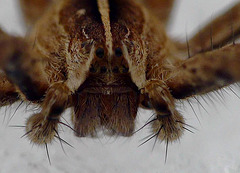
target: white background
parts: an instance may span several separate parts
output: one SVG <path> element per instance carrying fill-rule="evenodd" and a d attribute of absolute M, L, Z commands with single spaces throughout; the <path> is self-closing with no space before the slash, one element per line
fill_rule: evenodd
<path fill-rule="evenodd" d="M 12 120 L 8 123 L 9 118 L 14 112 L 18 104 L 15 105 L 10 108 L 2 108 L 0 118 L 0 173 L 26 173 L 30 172 L 39 173 L 121 173 L 216 173 L 240 173 L 240 100 L 233 93 L 229 92 L 224 94 L 224 99 L 215 96 L 210 99 L 206 97 L 207 103 L 200 99 L 207 112 L 197 103 L 192 102 L 194 108 L 200 120 L 201 125 L 197 120 L 191 108 L 186 101 L 185 107 L 180 106 L 179 109 L 182 112 L 188 123 L 196 127 L 195 134 L 191 134 L 186 132 L 179 142 L 174 143 L 169 146 L 168 158 L 166 164 L 164 163 L 165 151 L 165 144 L 158 142 L 152 151 L 153 141 L 150 142 L 141 147 L 138 147 L 142 138 L 146 137 L 149 133 L 148 129 L 141 131 L 136 135 L 131 138 L 125 138 L 105 137 L 94 139 L 82 139 L 74 137 L 71 130 L 65 129 L 60 136 L 73 145 L 76 149 L 64 146 L 67 155 L 64 154 L 58 142 L 49 147 L 52 166 L 49 165 L 44 147 L 34 146 L 25 138 L 20 138 L 24 133 L 23 129 L 12 128 L 8 125 L 24 125 L 25 120 L 32 112 L 26 112 L 24 107 L 17 112 Z M 218 14 L 238 1 L 236 0 L 178 0 L 174 9 L 172 25 L 169 28 L 169 34 L 175 38 L 185 39 L 186 33 L 190 36 L 217 14 Z M 24 35 L 24 29 L 17 4 L 17 0 L 0 0 L 0 26 L 9 33 L 16 35 Z M 137 127 L 139 127 L 152 115 L 150 111 L 139 110 Z M 67 111 L 65 117 L 69 117 L 69 111 Z M 240 93 L 238 89 L 234 88 L 235 92 Z M 7 111 L 5 120 L 4 121 L 5 109 Z"/>

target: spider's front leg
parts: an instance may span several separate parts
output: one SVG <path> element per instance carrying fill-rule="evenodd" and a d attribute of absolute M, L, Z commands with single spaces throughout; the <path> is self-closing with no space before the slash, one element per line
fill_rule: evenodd
<path fill-rule="evenodd" d="M 10 36 L 2 31 L 0 31 L 1 36 L 0 39 L 0 66 L 6 75 L 9 81 L 11 81 L 17 89 L 16 90 L 22 98 L 24 100 L 30 101 L 41 105 L 42 109 L 40 113 L 31 116 L 27 121 L 26 129 L 29 139 L 33 142 L 39 144 L 50 143 L 57 134 L 57 126 L 59 122 L 60 116 L 67 106 L 68 98 L 71 93 L 67 86 L 62 82 L 55 82 L 50 85 L 49 83 L 47 74 L 45 73 L 46 63 L 42 56 L 30 46 L 28 42 L 27 42 L 21 38 L 15 37 Z M 6 83 L 1 86 L 10 86 L 9 90 L 12 89 L 10 83 Z M 0 80 L 4 80 L 3 78 Z"/>
<path fill-rule="evenodd" d="M 43 63 L 39 56 L 36 52 L 33 52 L 31 46 L 21 38 L 11 36 L 5 33 L 0 29 L 0 67 L 5 73 L 7 77 L 16 87 L 23 99 L 31 101 L 36 101 L 40 100 L 43 96 L 45 92 L 48 87 L 48 83 L 44 74 L 42 65 Z"/>
<path fill-rule="evenodd" d="M 14 85 L 9 81 L 7 77 L 1 69 L 0 70 L 0 107 L 8 105 L 13 103 L 19 99 L 19 96 Z M 5 40 L 7 36 L 0 28 L 0 47 L 1 45 L 0 51 L 0 62 L 2 59 L 2 55 L 5 51 L 4 52 L 1 48 L 6 48 L 3 46 L 7 44 L 6 43 L 4 40 Z"/>
<path fill-rule="evenodd" d="M 5 74 L 0 72 L 0 107 L 13 104 L 15 101 L 19 100 L 19 96 L 14 85 L 8 80 Z"/>
<path fill-rule="evenodd" d="M 157 79 L 152 79 L 147 81 L 145 86 L 146 87 L 142 90 L 144 95 L 145 93 L 149 99 L 150 105 L 156 112 L 156 115 L 152 121 L 152 125 L 153 131 L 157 137 L 161 140 L 168 141 L 170 142 L 178 139 L 182 136 L 184 128 L 183 126 L 184 124 L 184 119 L 180 113 L 176 110 L 174 98 L 172 96 L 165 82 Z"/>
<path fill-rule="evenodd" d="M 4 72 L 0 70 L 0 107 L 11 104 L 13 103 L 19 99 L 19 96 L 14 85 L 8 80 L 6 74 L 5 76 Z M 5 43 L 5 41 L 3 41 L 3 37 L 6 37 L 6 35 L 0 28 L 0 45 L 2 48 L 2 44 L 1 43 Z M 3 50 L 2 52 L 0 48 L 0 61 L 1 61 L 3 54 L 2 56 Z"/>
<path fill-rule="evenodd" d="M 42 108 L 41 112 L 32 116 L 27 120 L 27 124 L 26 128 L 29 139 L 33 142 L 37 144 L 42 144 L 51 143 L 53 139 L 57 136 L 58 136 L 58 124 L 60 121 L 60 117 L 63 112 L 67 107 L 69 102 L 69 98 L 71 94 L 70 90 L 69 89 L 64 83 L 65 82 L 57 82 L 59 83 L 55 83 L 51 86 L 49 88 L 42 104 Z"/>
<path fill-rule="evenodd" d="M 233 7 L 223 14 L 219 16 L 212 21 L 207 25 L 202 28 L 192 39 L 190 39 L 188 44 L 189 48 L 186 47 L 186 44 L 183 46 L 186 52 L 189 51 L 189 55 L 192 56 L 196 55 L 196 54 L 217 49 L 237 40 L 238 37 L 239 39 L 240 31 L 240 4 L 238 1 Z"/>
<path fill-rule="evenodd" d="M 225 47 L 214 51 L 198 54 L 191 58 L 186 60 L 178 67 L 173 70 L 170 74 L 170 78 L 166 82 L 169 87 L 174 98 L 178 99 L 182 99 L 196 95 L 201 95 L 221 88 L 236 82 L 240 82 L 240 43 L 235 45 L 225 46 Z"/>

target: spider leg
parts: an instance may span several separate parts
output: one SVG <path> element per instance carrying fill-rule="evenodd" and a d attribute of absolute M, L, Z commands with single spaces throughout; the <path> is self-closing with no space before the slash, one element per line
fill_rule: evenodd
<path fill-rule="evenodd" d="M 175 101 L 171 94 L 169 89 L 165 82 L 161 80 L 155 79 L 151 79 L 146 82 L 146 87 L 141 91 L 148 96 L 153 109 L 154 109 L 156 113 L 156 118 L 155 116 L 151 123 L 152 125 L 152 129 L 154 134 L 157 134 L 156 137 L 161 140 L 164 141 L 174 141 L 178 139 L 182 136 L 184 129 L 184 119 L 182 115 L 177 111 L 175 105 Z"/>
<path fill-rule="evenodd" d="M 19 96 L 16 90 L 14 85 L 11 83 L 9 81 L 6 76 L 2 73 L 0 73 L 0 107 L 5 106 L 11 104 L 12 104 L 19 99 Z"/>
<path fill-rule="evenodd" d="M 180 66 L 175 68 L 170 74 L 170 76 L 166 83 L 170 90 L 174 98 L 178 99 L 182 99 L 196 95 L 204 94 L 221 88 L 223 87 L 239 81 L 240 79 L 240 71 L 239 73 L 240 65 L 240 44 L 236 44 L 234 45 L 226 46 L 220 49 L 209 52 L 198 54 L 191 58 L 184 61 Z"/>
<path fill-rule="evenodd" d="M 48 86 L 48 84 L 42 65 L 43 64 L 39 56 L 36 52 L 33 52 L 29 45 L 21 38 L 9 36 L 0 29 L 0 67 L 5 73 L 7 77 L 17 88 L 20 93 L 24 99 L 31 101 L 39 101 L 43 96 Z"/>
<path fill-rule="evenodd" d="M 144 4 L 144 6 L 145 6 L 157 16 L 160 20 L 162 22 L 166 25 L 169 19 L 172 8 L 175 1 L 173 0 L 166 0 L 168 1 L 164 0 L 138 0 Z"/>
<path fill-rule="evenodd" d="M 30 140 L 36 144 L 42 145 L 48 143 L 46 144 L 51 143 L 57 134 L 58 130 L 58 125 L 60 122 L 60 117 L 63 112 L 70 104 L 71 103 L 70 98 L 71 93 L 67 86 L 62 82 L 56 82 L 50 86 L 46 93 L 46 95 L 43 102 L 41 106 L 42 108 L 41 112 L 33 115 L 27 120 L 26 131 L 29 132 L 27 135 Z"/>
<path fill-rule="evenodd" d="M 43 144 L 50 143 L 55 136 L 56 136 L 57 126 L 59 122 L 60 116 L 67 106 L 68 101 L 68 97 L 71 93 L 68 88 L 64 84 L 63 82 L 55 82 L 50 87 L 47 78 L 47 74 L 45 73 L 44 66 L 43 58 L 24 40 L 22 38 L 12 37 L 0 30 L 0 67 L 5 73 L 7 77 L 16 87 L 21 96 L 26 100 L 41 103 L 42 111 L 39 113 L 32 116 L 28 119 L 26 127 L 27 135 L 32 142 L 39 144 Z M 41 102 L 44 97 L 43 103 Z"/>
<path fill-rule="evenodd" d="M 25 20 L 27 24 L 34 24 L 37 19 L 43 15 L 46 10 L 50 5 L 53 1 L 54 0 L 20 0 L 20 5 L 21 3 L 22 10 L 24 14 Z"/>
<path fill-rule="evenodd" d="M 237 3 L 236 5 L 229 10 L 223 14 L 219 16 L 204 27 L 191 39 L 189 41 L 190 56 L 192 56 L 198 53 L 213 50 L 224 46 L 231 42 L 235 43 L 235 39 L 239 38 L 240 32 L 240 3 Z M 185 50 L 187 49 L 185 45 L 184 44 Z"/>

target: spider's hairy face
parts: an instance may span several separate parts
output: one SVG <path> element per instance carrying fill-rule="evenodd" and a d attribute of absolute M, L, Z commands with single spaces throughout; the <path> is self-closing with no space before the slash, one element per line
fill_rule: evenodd
<path fill-rule="evenodd" d="M 130 31 L 123 23 L 119 22 L 119 9 L 111 9 L 113 14 L 109 16 L 105 15 L 106 18 L 111 16 L 111 20 L 106 20 L 101 16 L 104 16 L 98 6 L 97 1 L 72 1 L 69 4 L 64 6 L 60 13 L 62 18 L 60 20 L 65 29 L 71 36 L 70 43 L 70 50 L 71 56 L 78 61 L 80 59 L 85 56 L 91 59 L 87 70 L 86 79 L 76 92 L 76 99 L 74 99 L 75 110 L 77 117 L 75 119 L 75 127 L 80 129 L 82 125 L 78 124 L 79 116 L 85 116 L 92 117 L 99 120 L 95 126 L 108 126 L 105 128 L 111 129 L 112 133 L 130 136 L 134 129 L 134 120 L 136 116 L 139 103 L 139 91 L 136 85 L 132 81 L 129 71 L 129 67 L 126 56 L 128 56 L 128 49 L 131 47 L 124 44 L 124 40 L 129 40 Z M 120 122 L 111 122 L 114 117 L 122 117 Z M 83 136 L 90 132 L 82 132 L 82 130 L 76 130 Z M 115 4 L 110 4 L 110 6 L 115 6 Z M 120 126 L 116 127 L 112 128 L 112 126 Z"/>
<path fill-rule="evenodd" d="M 90 67 L 88 75 L 85 82 L 81 85 L 77 92 L 78 98 L 74 101 L 76 101 L 75 112 L 79 112 L 76 114 L 83 116 L 86 114 L 91 117 L 99 118 L 100 120 L 101 126 L 112 126 L 112 124 L 118 125 L 118 123 L 123 124 L 124 130 L 121 126 L 116 129 L 110 133 L 114 134 L 116 133 L 122 135 L 127 136 L 131 135 L 134 129 L 134 120 L 137 114 L 138 105 L 139 101 L 139 91 L 135 84 L 132 81 L 129 73 L 128 72 L 128 67 L 126 63 L 122 54 L 121 48 L 117 48 L 114 56 L 109 57 L 104 54 L 104 48 L 97 48 L 93 61 Z M 121 122 L 116 123 L 108 121 L 114 117 L 121 117 Z M 117 61 L 111 62 L 111 58 L 117 59 Z M 81 127 L 81 125 L 76 125 L 77 127 Z M 86 134 L 81 134 L 84 136 Z"/>
<path fill-rule="evenodd" d="M 78 115 L 85 116 L 85 114 L 90 117 L 94 117 L 100 119 L 101 126 L 112 126 L 112 124 L 116 125 L 119 123 L 109 122 L 109 119 L 116 117 L 122 117 L 121 121 L 122 121 L 124 129 L 120 127 L 111 132 L 111 134 L 131 135 L 134 129 L 134 120 L 137 114 L 137 110 L 139 101 L 139 91 L 135 84 L 132 81 L 129 73 L 129 69 L 125 59 L 124 58 L 121 48 L 116 48 L 114 55 L 109 54 L 106 48 L 100 47 L 96 49 L 93 60 L 90 66 L 88 75 L 84 83 L 81 85 L 76 94 L 78 95 L 75 105 L 75 111 Z M 80 128 L 82 125 L 75 125 Z M 87 134 L 79 133 L 84 136 Z"/>
<path fill-rule="evenodd" d="M 185 130 L 189 131 L 189 125 L 185 123 L 185 119 L 176 108 L 176 100 L 185 99 L 213 91 L 239 81 L 240 77 L 239 73 L 240 63 L 239 59 L 240 51 L 240 45 L 233 41 L 233 45 L 228 45 L 218 49 L 214 49 L 232 40 L 232 36 L 239 32 L 239 27 L 232 26 L 232 32 L 226 31 L 226 25 L 222 26 L 223 21 L 235 18 L 239 21 L 240 4 L 238 4 L 225 14 L 226 18 L 221 17 L 217 19 L 186 43 L 179 43 L 167 37 L 164 24 L 168 19 L 169 13 L 174 1 L 156 0 L 63 0 L 54 2 L 35 24 L 31 33 L 27 39 L 14 37 L 0 31 L 0 68 L 6 73 L 2 77 L 0 83 L 2 95 L 0 99 L 0 105 L 10 104 L 20 99 L 40 104 L 41 108 L 40 112 L 31 116 L 27 121 L 26 125 L 27 135 L 32 142 L 46 145 L 52 142 L 54 138 L 58 136 L 58 124 L 65 124 L 61 121 L 61 115 L 65 109 L 71 107 L 74 130 L 77 136 L 95 136 L 100 127 L 110 134 L 129 136 L 133 134 L 138 106 L 153 110 L 154 114 L 144 126 L 151 125 L 153 134 L 145 142 L 155 138 L 168 143 L 179 139 Z M 39 17 L 41 10 L 37 13 L 29 8 L 24 8 L 26 16 L 29 20 L 33 19 L 27 13 L 32 13 Z M 32 1 L 24 0 L 25 7 Z M 211 38 L 211 43 L 209 46 L 209 30 Z"/>

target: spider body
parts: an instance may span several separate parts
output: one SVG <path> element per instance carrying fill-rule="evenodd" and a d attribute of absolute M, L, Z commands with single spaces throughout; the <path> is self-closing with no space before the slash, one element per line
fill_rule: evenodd
<path fill-rule="evenodd" d="M 239 66 L 240 50 L 238 44 L 224 45 L 230 42 L 234 33 L 238 33 L 240 27 L 239 20 L 240 3 L 223 16 L 236 22 L 227 33 L 225 27 L 220 25 L 222 17 L 216 19 L 211 27 L 208 26 L 185 44 L 176 42 L 168 38 L 165 32 L 165 26 L 174 1 L 138 0 L 65 0 L 58 1 L 34 0 L 21 0 L 28 24 L 32 24 L 32 31 L 26 39 L 11 36 L 1 31 L 0 36 L 0 64 L 3 71 L 1 75 L 1 106 L 11 104 L 19 99 L 33 102 L 41 106 L 41 112 L 32 116 L 28 119 L 26 127 L 27 135 L 31 141 L 37 144 L 44 144 L 51 143 L 58 133 L 58 126 L 61 114 L 69 107 L 73 109 L 73 114 L 72 118 L 76 135 L 81 137 L 90 135 L 95 136 L 100 126 L 110 134 L 114 134 L 126 136 L 132 136 L 134 129 L 134 123 L 139 106 L 154 110 L 156 116 L 146 124 L 152 124 L 153 137 L 168 143 L 180 138 L 187 126 L 182 115 L 176 110 L 175 103 L 176 99 L 183 99 L 213 91 L 240 80 Z M 223 45 L 221 49 L 216 49 L 217 45 Z M 210 39 L 206 36 L 211 32 Z M 27 4 L 33 8 L 26 8 Z"/>

